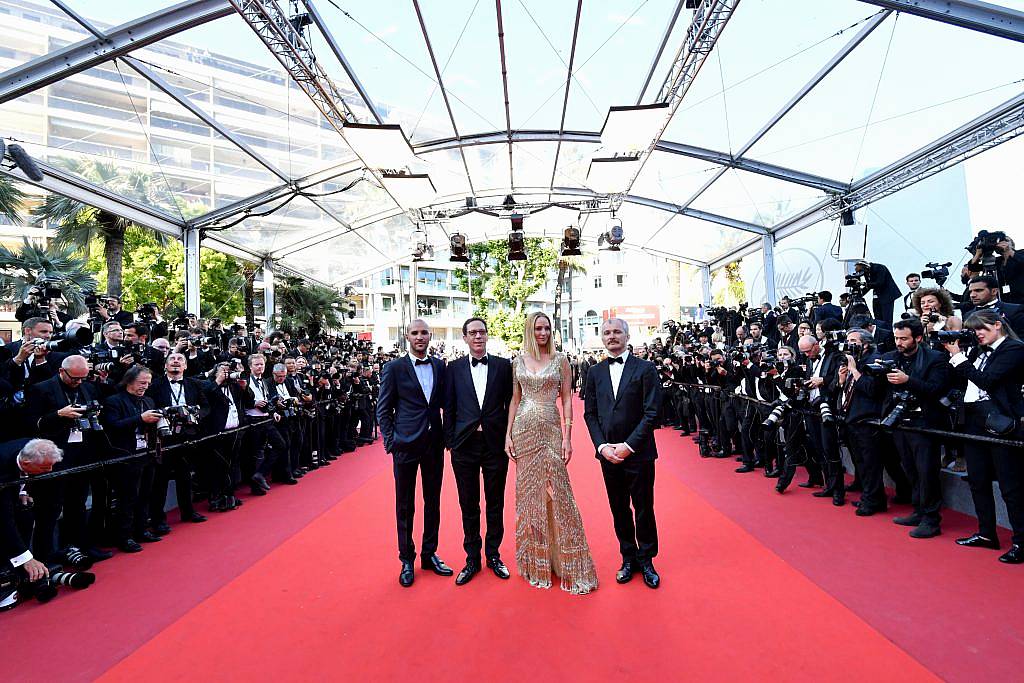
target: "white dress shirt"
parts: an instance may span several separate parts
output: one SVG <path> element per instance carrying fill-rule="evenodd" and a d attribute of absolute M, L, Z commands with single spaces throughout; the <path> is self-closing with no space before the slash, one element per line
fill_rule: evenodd
<path fill-rule="evenodd" d="M 609 371 L 613 392 L 613 396 L 617 398 L 621 378 L 625 365 L 629 357 L 629 351 L 627 349 L 618 357 L 622 358 L 623 363 L 609 363 Z M 598 454 L 606 447 L 613 444 L 605 443 L 598 446 Z M 634 449 L 624 442 L 623 442 L 627 449 L 632 453 Z"/>
<path fill-rule="evenodd" d="M 469 359 L 471 376 L 479 405 L 482 409 L 484 403 L 485 397 L 488 369 L 488 365 L 483 363 L 478 363 L 474 366 L 472 355 Z M 483 357 L 490 361 L 486 353 Z"/>
<path fill-rule="evenodd" d="M 229 388 L 226 385 L 220 388 L 228 403 L 228 413 L 225 424 L 225 429 L 231 429 L 239 427 L 239 416 L 233 397 Z"/>
<path fill-rule="evenodd" d="M 171 398 L 171 404 L 174 406 L 181 406 L 186 405 L 185 393 L 183 381 L 183 378 L 176 380 L 178 384 L 171 384 L 171 379 L 168 378 L 169 391 Z"/>
<path fill-rule="evenodd" d="M 964 394 L 964 403 L 971 403 L 988 400 L 990 395 L 971 381 L 968 381 Z M 974 367 L 979 370 L 983 370 L 991 355 L 1007 337 L 1001 337 L 991 345 L 991 350 L 984 353 L 980 353 L 974 362 Z M 968 360 L 967 356 L 962 351 L 950 357 L 949 363 L 955 367 Z"/>
<path fill-rule="evenodd" d="M 821 378 L 821 373 L 824 357 L 822 354 L 816 359 L 812 360 L 812 371 L 811 378 Z M 812 401 L 817 400 L 820 396 L 820 389 L 813 389 L 809 392 L 809 396 Z"/>
<path fill-rule="evenodd" d="M 412 364 L 425 398 L 429 404 L 433 390 L 434 382 L 433 370 L 429 355 L 424 357 L 424 359 L 418 359 L 409 352 L 407 357 Z M 428 363 L 417 365 L 416 363 L 417 360 L 426 360 Z"/>
<path fill-rule="evenodd" d="M 254 397 L 254 403 L 265 402 L 268 398 L 265 392 L 265 386 L 262 381 L 262 377 L 250 377 L 249 385 L 252 389 Z M 267 416 L 267 411 L 257 408 L 246 409 L 246 414 L 252 416 Z"/>

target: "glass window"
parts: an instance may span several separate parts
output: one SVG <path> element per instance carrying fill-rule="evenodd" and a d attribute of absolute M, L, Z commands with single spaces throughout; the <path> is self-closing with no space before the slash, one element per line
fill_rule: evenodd
<path fill-rule="evenodd" d="M 395 296 L 381 296 L 381 310 L 386 312 L 394 310 L 395 300 Z"/>
<path fill-rule="evenodd" d="M 595 276 L 593 279 L 594 288 L 596 289 L 602 287 L 602 277 L 600 276 Z"/>
<path fill-rule="evenodd" d="M 625 284 L 626 278 L 626 274 L 616 274 L 616 286 L 622 288 Z"/>

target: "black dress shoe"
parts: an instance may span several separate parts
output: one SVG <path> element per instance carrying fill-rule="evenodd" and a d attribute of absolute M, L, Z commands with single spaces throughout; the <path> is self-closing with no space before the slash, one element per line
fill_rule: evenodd
<path fill-rule="evenodd" d="M 996 550 L 1000 549 L 1000 545 L 998 539 L 991 539 L 979 534 L 974 534 L 968 537 L 957 539 L 956 544 L 966 547 L 976 547 Z"/>
<path fill-rule="evenodd" d="M 162 537 L 153 533 L 149 531 L 145 531 L 138 535 L 138 541 L 144 543 L 150 543 L 162 541 Z"/>
<path fill-rule="evenodd" d="M 809 481 L 798 484 L 798 487 L 803 488 L 814 488 L 818 486 L 818 484 Z"/>
<path fill-rule="evenodd" d="M 856 516 L 864 517 L 873 516 L 876 511 L 864 506 L 861 506 L 856 502 L 853 504 L 857 506 L 855 513 Z"/>
<path fill-rule="evenodd" d="M 1019 564 L 1024 563 L 1024 548 L 1019 544 L 1012 544 L 1009 550 L 998 558 L 1000 562 L 1011 564 Z"/>
<path fill-rule="evenodd" d="M 644 582 L 649 588 L 655 589 L 660 586 L 660 577 L 652 563 L 648 562 L 640 566 Z"/>
<path fill-rule="evenodd" d="M 923 522 L 910 531 L 909 534 L 912 538 L 931 538 L 942 534 L 939 525 L 928 522 Z"/>
<path fill-rule="evenodd" d="M 462 569 L 456 577 L 455 582 L 456 585 L 460 586 L 464 585 L 470 581 L 476 573 L 480 572 L 480 566 L 475 562 L 467 562 L 466 566 Z"/>
<path fill-rule="evenodd" d="M 436 574 L 442 576 L 452 576 L 455 572 L 443 562 L 436 554 L 434 554 L 422 558 L 422 568 L 428 570 L 432 571 Z"/>
<path fill-rule="evenodd" d="M 117 546 L 120 551 L 126 553 L 135 553 L 140 552 L 144 549 L 140 544 L 133 539 L 129 539 L 122 540 Z"/>
<path fill-rule="evenodd" d="M 778 469 L 766 469 L 763 475 L 767 478 L 779 478 L 781 475 L 781 471 Z"/>
<path fill-rule="evenodd" d="M 634 568 L 632 562 L 628 560 L 624 560 L 622 565 L 616 574 L 616 582 L 621 584 L 628 583 L 633 578 Z"/>
<path fill-rule="evenodd" d="M 279 483 L 282 483 L 288 485 L 296 485 L 300 482 L 297 481 L 299 480 L 294 477 L 290 477 L 286 479 L 284 479 Z"/>
<path fill-rule="evenodd" d="M 267 495 L 267 490 L 263 488 L 259 485 L 257 483 L 253 483 L 250 489 L 251 494 L 255 496 L 263 496 Z"/>
<path fill-rule="evenodd" d="M 270 485 L 267 481 L 264 475 L 260 473 L 255 473 L 252 477 L 251 482 L 252 480 L 253 485 L 261 488 L 266 491 L 270 491 Z"/>
<path fill-rule="evenodd" d="M 200 523 L 207 521 L 207 517 L 197 512 L 193 512 L 192 514 L 182 519 L 183 522 Z"/>
<path fill-rule="evenodd" d="M 859 481 L 855 481 L 845 488 L 847 492 L 862 492 L 862 485 Z"/>
<path fill-rule="evenodd" d="M 96 562 L 100 562 L 109 559 L 113 556 L 113 553 L 94 547 L 85 549 L 85 553 Z"/>
<path fill-rule="evenodd" d="M 775 489 L 779 494 L 783 494 L 787 489 L 788 485 L 780 481 L 776 483 Z"/>
<path fill-rule="evenodd" d="M 846 493 L 838 492 L 833 494 L 832 498 L 832 502 L 834 506 L 839 507 L 845 505 L 846 501 L 845 494 Z"/>
<path fill-rule="evenodd" d="M 734 470 L 737 473 L 747 473 L 755 471 L 755 467 L 746 464 L 741 467 Z"/>
<path fill-rule="evenodd" d="M 166 522 L 152 525 L 152 532 L 160 536 L 168 535 L 171 531 L 171 528 Z"/>
<path fill-rule="evenodd" d="M 507 567 L 499 557 L 492 557 L 487 559 L 487 566 L 491 568 L 494 573 L 498 578 L 505 579 L 510 579 L 510 572 Z"/>
<path fill-rule="evenodd" d="M 915 527 L 919 525 L 922 519 L 920 515 L 914 514 L 893 518 L 892 523 L 903 526 L 913 526 Z"/>
<path fill-rule="evenodd" d="M 833 493 L 832 489 L 822 489 L 824 490 L 813 492 L 811 496 L 818 498 L 832 497 Z"/>
<path fill-rule="evenodd" d="M 402 569 L 399 578 L 399 582 L 402 587 L 410 587 L 414 581 L 414 567 L 412 562 L 402 562 Z"/>

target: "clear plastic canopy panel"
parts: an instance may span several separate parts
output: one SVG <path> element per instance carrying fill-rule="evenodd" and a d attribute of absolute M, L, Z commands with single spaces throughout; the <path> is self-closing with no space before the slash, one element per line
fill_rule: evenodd
<path fill-rule="evenodd" d="M 556 238 L 571 224 L 591 243 L 606 229 L 612 207 L 625 230 L 626 245 L 698 265 L 717 261 L 758 236 L 835 199 L 844 189 L 1024 92 L 1024 42 L 856 0 L 742 0 L 670 120 L 652 152 L 641 151 L 640 173 L 609 195 L 587 183 L 593 159 L 613 155 L 599 137 L 610 107 L 657 103 L 694 15 L 681 0 L 589 0 L 585 2 L 447 0 L 443 2 L 324 0 L 276 1 L 285 12 L 311 15 L 304 37 L 358 123 L 399 124 L 416 153 L 405 170 L 429 177 L 429 197 L 416 206 L 402 206 L 321 113 L 240 14 L 225 2 L 1 0 L 0 135 L 22 141 L 31 154 L 66 175 L 102 188 L 126 207 L 143 207 L 177 226 L 200 224 L 220 243 L 337 286 L 409 258 L 418 225 L 441 254 L 455 231 L 474 241 L 507 236 L 508 216 L 495 215 L 507 194 L 528 207 L 525 233 Z M 28 89 L 17 84 L 58 51 L 111 34 L 130 23 L 134 41 L 170 17 L 159 38 L 63 72 Z M 459 213 L 470 198 L 491 213 Z M 1001 0 L 1008 10 L 1024 11 L 1022 0 Z"/>

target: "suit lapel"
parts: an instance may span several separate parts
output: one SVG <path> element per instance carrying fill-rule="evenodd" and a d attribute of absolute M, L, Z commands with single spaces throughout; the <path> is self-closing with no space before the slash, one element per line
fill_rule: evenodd
<path fill-rule="evenodd" d="M 598 367 L 602 368 L 599 375 L 607 395 L 609 404 L 614 405 L 616 399 L 614 390 L 610 375 L 611 363 L 606 359 L 590 370 L 593 371 Z"/>
<path fill-rule="evenodd" d="M 625 387 L 631 380 L 637 362 L 633 354 L 631 352 L 624 363 L 622 373 L 620 377 L 619 388 L 618 395 L 614 397 L 616 405 L 619 399 L 623 395 Z"/>
<path fill-rule="evenodd" d="M 497 371 L 495 365 L 494 359 L 488 355 L 487 372 L 483 401 L 485 405 L 491 394 Z M 481 409 L 482 411 L 483 405 L 482 404 Z"/>
<path fill-rule="evenodd" d="M 410 360 L 412 357 L 407 355 L 398 361 L 404 367 L 404 371 L 413 383 L 417 390 L 415 394 L 418 398 L 429 404 L 429 400 L 425 397 L 414 367 L 414 361 Z"/>

